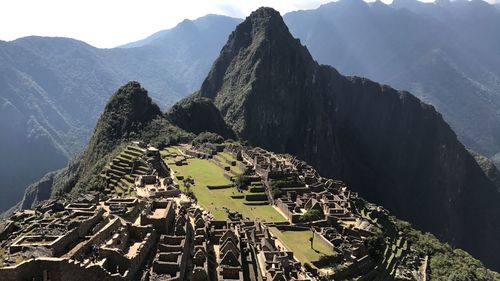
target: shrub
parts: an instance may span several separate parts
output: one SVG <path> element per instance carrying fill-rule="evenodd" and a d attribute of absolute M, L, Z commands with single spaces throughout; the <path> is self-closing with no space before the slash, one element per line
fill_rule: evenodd
<path fill-rule="evenodd" d="M 219 144 L 224 142 L 224 138 L 221 136 L 217 134 L 209 132 L 205 132 L 201 133 L 193 139 L 192 144 L 194 145 L 198 145 L 204 143 L 217 143 Z"/>
<path fill-rule="evenodd" d="M 241 189 L 247 185 L 246 179 L 245 179 L 244 175 L 240 175 L 242 174 L 238 175 L 237 175 L 234 180 L 236 187 Z"/>
<path fill-rule="evenodd" d="M 185 192 L 185 195 L 195 200 L 197 200 L 196 196 L 193 191 L 189 190 Z"/>
<path fill-rule="evenodd" d="M 272 189 L 271 190 L 271 194 L 273 198 L 274 199 L 278 199 L 283 194 L 281 190 L 276 188 Z"/>

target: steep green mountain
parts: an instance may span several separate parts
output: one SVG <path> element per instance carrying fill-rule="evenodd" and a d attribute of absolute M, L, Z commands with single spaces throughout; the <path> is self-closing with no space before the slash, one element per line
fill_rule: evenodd
<path fill-rule="evenodd" d="M 240 20 L 222 16 L 207 16 L 194 21 L 186 20 L 174 28 L 148 41 L 147 45 L 131 48 L 98 49 L 79 41 L 65 38 L 28 37 L 9 42 L 0 42 L 0 137 L 0 151 L 2 158 L 8 160 L 0 162 L 0 190 L 4 195 L 0 200 L 0 211 L 7 209 L 19 201 L 26 187 L 47 172 L 64 166 L 71 157 L 83 149 L 110 94 L 123 83 L 130 80 L 139 80 L 150 89 L 151 97 L 162 107 L 172 104 L 197 88 L 208 71 L 219 50 L 226 40 L 229 33 Z"/>
<path fill-rule="evenodd" d="M 82 171 L 85 172 L 90 163 L 94 163 L 113 150 L 123 139 L 132 139 L 136 137 L 142 128 L 156 118 L 160 117 L 162 114 L 158 106 L 152 102 L 152 99 L 147 95 L 147 91 L 137 82 L 129 82 L 112 95 L 97 123 L 87 149 L 83 155 L 82 160 Z"/>
<path fill-rule="evenodd" d="M 148 95 L 146 90 L 137 82 L 129 82 L 117 90 L 110 98 L 97 123 L 86 149 L 81 156 L 74 159 L 66 168 L 46 174 L 42 179 L 28 187 L 20 206 L 29 207 L 54 195 L 66 193 L 77 193 L 82 190 L 99 189 L 101 184 L 99 176 L 100 172 L 120 148 L 123 143 L 135 140 L 143 140 L 159 146 L 178 142 L 185 139 L 189 140 L 192 136 L 178 128 L 171 125 L 162 114 L 159 108 Z"/>
<path fill-rule="evenodd" d="M 455 134 L 435 109 L 407 92 L 399 92 L 386 85 L 380 85 L 365 78 L 341 76 L 333 67 L 318 64 L 298 39 L 293 38 L 278 12 L 268 8 L 262 8 L 251 14 L 231 35 L 196 96 L 211 99 L 228 125 L 243 139 L 254 145 L 281 153 L 291 153 L 313 165 L 321 174 L 342 180 L 369 200 L 384 206 L 399 217 L 410 221 L 419 228 L 436 234 L 439 238 L 468 251 L 492 268 L 498 268 L 500 257 L 500 226 L 500 195 L 474 159 L 458 140 Z"/>
<path fill-rule="evenodd" d="M 395 0 L 390 6 L 378 1 L 368 4 L 361 0 L 340 0 L 322 6 L 315 10 L 292 12 L 284 16 L 286 22 L 294 36 L 300 39 L 318 62 L 334 66 L 343 74 L 364 76 L 400 89 L 408 90 L 424 101 L 436 107 L 467 147 L 484 155 L 490 157 L 500 151 L 500 117 L 497 112 L 500 105 L 500 37 L 498 31 L 500 24 L 500 12 L 485 1 L 437 1 L 433 3 L 425 3 L 414 0 Z"/>

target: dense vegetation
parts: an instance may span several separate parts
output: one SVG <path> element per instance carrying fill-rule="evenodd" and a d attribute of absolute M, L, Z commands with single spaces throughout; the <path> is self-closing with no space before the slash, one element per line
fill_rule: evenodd
<path fill-rule="evenodd" d="M 224 142 L 224 138 L 221 136 L 217 134 L 209 132 L 203 132 L 199 134 L 192 140 L 193 145 L 195 145 L 203 143 L 219 143 L 219 144 Z"/>
<path fill-rule="evenodd" d="M 121 141 L 137 139 L 141 136 L 143 128 L 149 124 L 154 119 L 161 116 L 162 114 L 158 106 L 152 102 L 151 98 L 147 95 L 147 91 L 137 82 L 129 82 L 112 95 L 101 116 L 98 121 L 91 139 L 83 157 L 84 167 L 88 163 L 94 163 L 99 159 L 113 150 Z"/>
<path fill-rule="evenodd" d="M 184 130 L 197 134 L 205 132 L 211 132 L 222 136 L 226 138 L 234 138 L 235 136 L 231 129 L 227 125 L 224 121 L 219 111 L 210 99 L 199 97 L 195 95 L 192 95 L 178 102 L 168 111 L 167 116 L 169 120 Z"/>
<path fill-rule="evenodd" d="M 500 280 L 500 274 L 487 269 L 484 266 L 479 260 L 475 259 L 468 253 L 460 249 L 454 249 L 446 243 L 442 243 L 433 235 L 429 233 L 423 233 L 413 228 L 410 223 L 393 218 L 398 230 L 402 232 L 407 239 L 411 242 L 412 247 L 422 255 L 428 255 L 430 259 L 430 280 L 443 281 L 473 281 Z M 479 241 L 477 243 L 483 243 Z"/>

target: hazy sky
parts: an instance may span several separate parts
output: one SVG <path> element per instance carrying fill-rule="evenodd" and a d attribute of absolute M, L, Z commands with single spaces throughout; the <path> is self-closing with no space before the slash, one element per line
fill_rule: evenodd
<path fill-rule="evenodd" d="M 72 37 L 81 40 L 98 47 L 112 47 L 144 38 L 157 31 L 170 28 L 174 26 L 185 18 L 194 19 L 210 13 L 226 15 L 243 18 L 260 6 L 269 6 L 278 10 L 283 14 L 290 11 L 301 9 L 313 9 L 324 3 L 331 2 L 331 0 L 258 0 L 254 1 L 246 0 L 183 0 L 179 1 L 163 0 L 25 0 L 1 0 L 0 5 L 0 40 L 13 40 L 17 38 L 31 35 Z M 392 0 L 384 0 L 384 2 L 392 2 Z"/>

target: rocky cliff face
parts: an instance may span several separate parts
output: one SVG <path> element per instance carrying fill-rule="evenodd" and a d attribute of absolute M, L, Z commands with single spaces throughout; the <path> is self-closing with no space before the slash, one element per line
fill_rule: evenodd
<path fill-rule="evenodd" d="M 342 76 L 332 67 L 317 64 L 304 46 L 291 36 L 279 13 L 269 8 L 261 8 L 253 13 L 233 32 L 196 96 L 211 98 L 227 123 L 243 139 L 272 151 L 291 153 L 310 163 L 327 176 L 342 179 L 368 199 L 384 206 L 399 217 L 407 219 L 423 230 L 429 231 L 456 246 L 466 249 L 492 268 L 499 269 L 500 249 L 499 194 L 441 116 L 433 107 L 423 103 L 411 94 L 398 91 L 363 78 Z"/>
<path fill-rule="evenodd" d="M 489 157 L 500 151 L 500 119 L 497 113 L 500 103 L 500 39 L 497 26 L 500 26 L 500 12 L 484 1 L 435 1 L 397 0 L 388 5 L 379 0 L 369 3 L 362 0 L 340 0 L 325 4 L 314 10 L 292 12 L 285 15 L 284 19 L 293 35 L 301 39 L 318 62 L 334 66 L 341 73 L 366 77 L 388 84 L 399 89 L 406 89 L 427 103 L 432 104 L 440 112 L 456 133 L 465 146 Z"/>
<path fill-rule="evenodd" d="M 494 158 L 490 159 L 474 151 L 470 150 L 469 149 L 470 154 L 474 157 L 476 161 L 479 165 L 485 174 L 496 187 L 499 192 L 500 192 L 500 172 L 497 167 L 494 161 Z"/>

